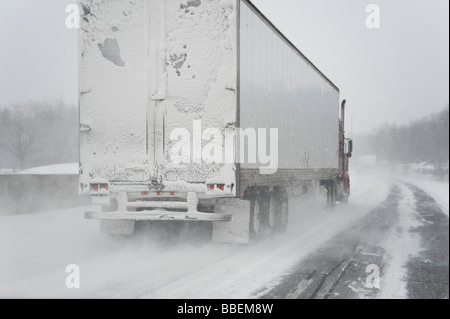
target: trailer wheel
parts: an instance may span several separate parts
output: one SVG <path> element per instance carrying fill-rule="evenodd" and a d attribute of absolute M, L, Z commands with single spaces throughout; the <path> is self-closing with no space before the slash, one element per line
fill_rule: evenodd
<path fill-rule="evenodd" d="M 280 203 L 277 195 L 272 195 L 269 200 L 269 204 L 267 218 L 267 225 L 270 232 L 274 231 L 276 227 L 278 215 L 280 214 Z"/>
<path fill-rule="evenodd" d="M 336 206 L 337 194 L 336 195 L 337 189 L 337 182 L 334 180 L 331 180 L 327 181 L 327 204 L 328 208 L 332 209 L 333 208 Z"/>
<path fill-rule="evenodd" d="M 344 193 L 342 201 L 344 203 L 348 203 L 351 195 L 351 186 L 349 177 L 347 183 L 347 188 L 345 188 L 345 185 L 343 185 Z"/>
<path fill-rule="evenodd" d="M 261 216 L 262 218 L 261 209 L 261 205 L 258 196 L 255 196 L 251 201 L 250 225 L 250 234 L 253 239 L 257 239 L 260 236 L 261 232 Z"/>
<path fill-rule="evenodd" d="M 279 199 L 279 207 L 275 222 L 275 231 L 278 233 L 285 233 L 287 229 L 289 216 L 289 200 L 287 195 L 281 195 Z"/>
<path fill-rule="evenodd" d="M 288 197 L 286 193 L 281 191 L 278 191 L 271 196 L 269 206 L 269 227 L 272 232 L 277 233 L 283 233 L 286 231 L 288 223 L 289 209 Z"/>

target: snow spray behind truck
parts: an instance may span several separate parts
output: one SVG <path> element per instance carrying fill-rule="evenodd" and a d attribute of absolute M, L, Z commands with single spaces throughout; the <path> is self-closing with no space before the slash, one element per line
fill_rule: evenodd
<path fill-rule="evenodd" d="M 136 223 L 143 221 L 201 221 L 214 223 L 214 241 L 245 243 L 264 234 L 285 231 L 288 223 L 289 199 L 313 184 L 327 188 L 329 205 L 333 206 L 337 200 L 346 201 L 351 192 L 347 166 L 353 144 L 344 135 L 344 101 L 342 118 L 339 117 L 339 89 L 319 70 L 248 0 L 80 0 L 82 19 L 79 41 L 80 48 L 79 79 L 81 147 L 80 162 L 80 193 L 91 196 L 94 204 L 102 205 L 102 212 L 86 212 L 86 218 L 101 220 L 103 232 L 122 235 L 133 234 Z"/>

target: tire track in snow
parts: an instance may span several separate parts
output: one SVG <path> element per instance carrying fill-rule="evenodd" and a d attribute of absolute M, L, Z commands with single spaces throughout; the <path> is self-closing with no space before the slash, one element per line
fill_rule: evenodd
<path fill-rule="evenodd" d="M 449 249 L 449 233 L 448 218 L 433 198 L 416 186 L 394 183 L 391 188 L 391 192 L 387 200 L 357 224 L 331 240 L 328 245 L 308 256 L 288 275 L 286 275 L 282 283 L 264 296 L 265 298 L 312 299 L 345 298 L 441 298 L 448 299 Z M 378 265 L 381 272 L 381 289 L 368 288 L 364 282 L 369 274 L 365 272 L 367 265 Z"/>
<path fill-rule="evenodd" d="M 407 285 L 408 297 L 412 299 L 449 299 L 449 220 L 445 213 L 437 202 L 428 194 L 417 186 L 411 185 L 407 185 L 413 193 L 416 200 L 416 207 L 417 217 L 421 223 L 416 227 L 412 231 L 420 236 L 421 246 L 422 250 L 418 255 L 411 258 L 407 265 L 409 279 Z"/>
<path fill-rule="evenodd" d="M 378 244 L 386 233 L 391 230 L 398 220 L 398 208 L 402 195 L 401 188 L 397 185 L 392 185 L 388 198 L 366 216 L 337 236 L 329 241 L 325 246 L 310 255 L 297 265 L 291 273 L 285 277 L 282 283 L 264 296 L 264 298 L 318 299 L 349 298 L 374 298 L 379 294 L 379 290 L 369 289 L 364 284 L 368 275 L 365 271 L 367 266 L 373 264 L 378 265 L 383 271 L 385 251 Z"/>

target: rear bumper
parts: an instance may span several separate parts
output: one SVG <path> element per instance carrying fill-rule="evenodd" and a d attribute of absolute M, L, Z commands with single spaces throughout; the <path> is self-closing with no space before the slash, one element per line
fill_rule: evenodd
<path fill-rule="evenodd" d="M 127 193 L 119 193 L 117 200 L 118 204 L 117 211 L 109 212 L 89 212 L 85 213 L 85 218 L 88 219 L 117 221 L 202 221 L 211 222 L 232 221 L 233 213 L 203 213 L 198 211 L 199 198 L 197 193 L 187 193 L 187 202 L 163 201 L 129 201 Z M 138 209 L 144 209 L 141 211 L 135 211 Z"/>
<path fill-rule="evenodd" d="M 224 222 L 232 220 L 232 214 L 201 213 L 199 212 L 172 212 L 161 210 L 150 210 L 152 211 L 132 212 L 89 212 L 85 213 L 85 218 L 88 219 L 104 220 L 123 221 L 178 221 L 193 222 L 197 221 L 214 222 Z"/>

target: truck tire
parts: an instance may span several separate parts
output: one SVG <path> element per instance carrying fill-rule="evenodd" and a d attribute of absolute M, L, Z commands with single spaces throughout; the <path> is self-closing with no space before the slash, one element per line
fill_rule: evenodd
<path fill-rule="evenodd" d="M 283 233 L 286 231 L 288 223 L 289 208 L 288 201 L 288 196 L 283 192 L 276 192 L 271 196 L 269 201 L 268 218 L 268 228 L 271 233 Z"/>
<path fill-rule="evenodd" d="M 269 233 L 271 233 L 275 232 L 276 225 L 277 223 L 277 219 L 280 213 L 280 202 L 278 197 L 275 193 L 274 195 L 270 196 L 269 203 L 268 202 L 267 223 L 267 227 L 269 231 Z"/>
<path fill-rule="evenodd" d="M 348 203 L 349 201 L 349 199 L 351 195 L 351 187 L 350 178 L 348 181 L 348 189 L 345 190 L 345 187 L 344 190 L 343 203 Z"/>
<path fill-rule="evenodd" d="M 250 236 L 253 240 L 257 239 L 261 236 L 262 228 L 262 215 L 261 204 L 259 198 L 259 196 L 254 196 L 251 201 L 250 216 Z"/>
<path fill-rule="evenodd" d="M 277 233 L 285 233 L 287 229 L 289 217 L 289 201 L 288 196 L 284 194 L 281 194 L 277 196 L 277 212 L 275 222 L 275 226 L 274 231 Z"/>
<path fill-rule="evenodd" d="M 333 208 L 336 206 L 337 192 L 337 184 L 336 180 L 330 180 L 328 181 L 327 182 L 327 204 L 328 208 Z"/>

